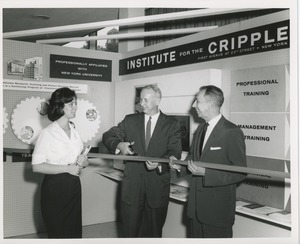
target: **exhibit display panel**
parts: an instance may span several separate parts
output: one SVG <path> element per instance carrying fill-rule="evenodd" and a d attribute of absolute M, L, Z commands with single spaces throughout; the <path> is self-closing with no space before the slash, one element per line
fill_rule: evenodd
<path fill-rule="evenodd" d="M 181 127 L 183 148 L 182 161 L 187 156 L 196 128 L 202 121 L 192 107 L 195 97 L 201 86 L 212 85 L 220 87 L 224 91 L 225 100 L 221 111 L 224 117 L 238 125 L 244 132 L 245 137 L 248 168 L 291 173 L 290 148 L 290 88 L 289 59 L 290 55 L 289 10 L 279 12 L 176 39 L 167 42 L 120 54 L 112 54 L 89 50 L 77 50 L 61 47 L 4 40 L 4 64 L 3 104 L 3 130 L 4 147 L 9 149 L 4 155 L 4 237 L 44 231 L 44 228 L 39 208 L 41 176 L 31 172 L 31 154 L 38 131 L 50 122 L 45 119 L 44 106 L 50 95 L 59 86 L 68 86 L 78 93 L 78 116 L 73 121 L 82 135 L 85 144 L 91 144 L 96 154 L 102 147 L 102 134 L 113 126 L 118 124 L 127 114 L 140 112 L 139 101 L 139 94 L 143 86 L 156 83 L 163 93 L 160 108 L 163 112 L 178 119 Z M 237 218 L 234 237 L 255 237 L 290 236 L 291 216 L 291 192 L 290 181 L 284 178 L 274 179 L 262 174 L 249 174 L 246 180 L 237 187 Z M 93 159 L 90 168 L 81 176 L 83 193 L 83 225 L 112 221 L 116 221 L 118 212 L 119 183 L 122 179 L 125 162 L 118 160 Z M 164 230 L 164 237 L 179 237 L 186 237 L 185 207 L 191 178 L 191 174 L 181 175 L 172 172 L 171 177 L 172 188 L 170 194 L 171 202 Z M 247 233 L 238 229 L 243 225 L 246 229 L 254 223 L 258 226 L 268 225 L 268 229 L 253 228 Z M 263 211 L 260 207 L 267 211 L 260 215 L 253 210 L 245 211 L 242 207 L 249 204 L 256 204 L 254 209 Z M 114 163 L 115 170 L 108 168 L 101 169 L 98 165 Z M 33 61 L 36 65 L 34 74 L 30 73 L 27 66 Z M 20 154 L 16 149 L 28 150 Z M 274 221 L 267 216 L 274 214 Z M 25 118 L 28 113 L 30 118 Z"/>
<path fill-rule="evenodd" d="M 124 54 L 120 62 L 120 70 L 121 80 L 116 83 L 116 124 L 127 114 L 134 112 L 134 108 L 129 108 L 125 105 L 132 102 L 132 98 L 119 99 L 124 92 L 133 96 L 137 86 L 156 84 L 161 88 L 163 95 L 160 107 L 163 112 L 173 114 L 183 114 L 190 117 L 190 143 L 197 125 L 200 121 L 191 107 L 198 89 L 204 85 L 216 85 L 224 91 L 225 101 L 221 112 L 228 119 L 239 126 L 244 131 L 248 166 L 250 168 L 290 173 L 290 106 L 289 95 L 290 91 L 289 58 L 290 37 L 289 30 L 289 15 L 287 10 L 282 12 L 222 27 L 212 30 L 171 41 L 137 50 Z M 290 188 L 290 179 L 280 178 L 274 179 L 262 174 L 249 174 L 246 180 L 238 186 L 237 195 L 237 200 L 246 205 L 256 204 L 254 209 L 247 212 L 241 205 L 237 210 L 250 215 L 254 215 L 257 219 L 266 220 L 272 225 L 272 219 L 264 216 L 274 215 L 274 225 L 282 217 L 284 227 L 291 225 Z M 172 178 L 172 182 L 181 186 L 189 187 L 190 180 L 189 176 L 181 177 L 175 174 Z M 182 159 L 186 156 L 184 151 Z"/>
<path fill-rule="evenodd" d="M 290 85 L 289 72 L 286 64 L 268 67 L 238 70 L 232 72 L 232 95 L 231 115 L 232 121 L 238 125 L 244 132 L 247 151 L 247 155 L 248 167 L 267 169 L 284 172 L 290 172 L 290 108 L 289 89 Z M 290 197 L 290 184 L 283 179 L 279 179 L 275 182 L 263 176 L 250 174 L 247 179 L 239 188 L 239 196 L 247 200 L 254 200 L 258 203 L 290 211 L 291 207 L 288 201 Z"/>
<path fill-rule="evenodd" d="M 15 236 L 45 231 L 40 210 L 40 186 L 42 182 L 43 176 L 32 172 L 31 163 L 31 154 L 39 131 L 51 123 L 44 112 L 52 92 L 58 88 L 66 86 L 74 90 L 78 97 L 78 108 L 76 116 L 72 121 L 79 131 L 85 144 L 90 144 L 97 153 L 101 145 L 102 133 L 110 127 L 113 122 L 114 97 L 110 95 L 114 93 L 114 83 L 118 77 L 116 73 L 119 54 L 52 46 L 24 42 L 3 40 L 3 98 L 5 121 L 4 119 L 3 147 L 4 151 L 3 174 L 4 193 L 3 198 L 4 225 L 3 233 L 4 237 Z M 92 172 L 97 165 L 91 165 L 90 169 L 85 171 L 81 178 L 83 193 L 83 225 L 87 225 L 117 220 L 114 204 L 117 185 L 100 178 Z M 66 67 L 61 64 L 61 58 L 58 69 L 62 72 L 68 72 L 64 69 L 74 69 L 86 74 L 85 77 L 89 77 L 95 70 L 95 66 L 102 64 L 102 60 L 109 60 L 109 65 L 102 68 L 101 72 L 108 73 L 97 80 L 79 79 L 71 74 L 63 77 L 50 78 L 51 55 L 71 56 L 75 56 L 77 60 L 72 60 Z M 90 211 L 103 204 L 107 206 L 106 211 Z M 83 72 L 79 59 L 82 63 L 85 60 L 88 67 L 93 67 L 93 69 L 87 69 Z M 101 192 L 109 190 L 110 194 L 103 196 Z M 98 185 L 97 190 L 90 190 L 94 185 Z M 108 163 L 103 160 L 103 164 Z"/>

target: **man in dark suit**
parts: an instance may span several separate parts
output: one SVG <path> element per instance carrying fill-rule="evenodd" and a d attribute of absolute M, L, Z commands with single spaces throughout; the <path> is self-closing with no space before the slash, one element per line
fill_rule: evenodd
<path fill-rule="evenodd" d="M 234 223 L 236 202 L 236 185 L 245 178 L 245 174 L 200 167 L 195 161 L 240 166 L 246 166 L 246 151 L 243 133 L 239 127 L 227 120 L 221 115 L 220 110 L 224 100 L 223 92 L 219 87 L 211 86 L 204 86 L 200 88 L 192 107 L 196 109 L 198 116 L 203 118 L 207 123 L 199 125 L 194 135 L 191 148 L 186 160 L 188 160 L 188 169 L 193 173 L 188 202 L 187 216 L 191 218 L 191 236 L 195 238 L 232 238 L 232 227 Z"/>
<path fill-rule="evenodd" d="M 121 199 L 121 213 L 123 233 L 124 237 L 162 237 L 162 229 L 166 218 L 169 200 L 170 186 L 170 180 L 169 165 L 149 161 L 145 162 L 127 161 L 122 182 Z M 113 154 L 117 151 L 124 155 L 132 155 L 133 151 L 142 156 L 168 158 L 172 156 L 181 158 L 181 144 L 179 123 L 173 118 L 162 113 L 158 108 L 161 98 L 161 90 L 155 85 L 151 85 L 143 88 L 140 97 L 140 103 L 143 109 L 143 113 L 139 113 L 127 115 L 120 123 L 103 134 L 103 143 Z"/>

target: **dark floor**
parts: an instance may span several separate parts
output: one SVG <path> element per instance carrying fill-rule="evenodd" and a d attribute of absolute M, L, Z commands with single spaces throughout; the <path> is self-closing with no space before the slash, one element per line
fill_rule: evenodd
<path fill-rule="evenodd" d="M 83 226 L 83 238 L 116 238 L 118 237 L 117 228 L 117 222 L 106 222 L 108 223 L 94 224 L 96 225 Z M 32 239 L 47 238 L 47 233 L 36 233 L 38 234 L 33 234 L 17 236 L 11 237 L 6 239 Z"/>

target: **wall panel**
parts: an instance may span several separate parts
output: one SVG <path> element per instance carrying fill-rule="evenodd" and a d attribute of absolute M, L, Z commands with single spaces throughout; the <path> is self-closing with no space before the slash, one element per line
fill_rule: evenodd
<path fill-rule="evenodd" d="M 73 84 L 87 84 L 88 88 L 87 94 L 77 94 L 79 99 L 83 99 L 92 103 L 99 111 L 101 124 L 98 131 L 88 143 L 97 149 L 98 147 L 103 148 L 102 143 L 102 133 L 110 127 L 113 121 L 114 113 L 114 84 L 118 78 L 117 74 L 119 54 L 71 48 L 52 46 L 15 41 L 4 40 L 3 45 L 3 75 L 5 80 L 23 80 L 23 77 L 19 75 L 9 75 L 7 72 L 7 62 L 14 60 L 24 61 L 25 59 L 35 57 L 42 57 L 43 67 L 42 82 L 53 82 Z M 7 155 L 6 160 L 3 164 L 3 183 L 4 187 L 3 208 L 4 215 L 3 222 L 4 227 L 3 232 L 4 237 L 15 236 L 34 233 L 45 231 L 40 209 L 40 187 L 43 176 L 32 172 L 30 160 L 16 162 L 12 162 L 12 157 Z M 87 225 L 104 222 L 113 221 L 116 219 L 116 215 L 114 203 L 116 199 L 116 185 L 93 172 L 97 165 L 93 167 L 82 176 L 83 202 L 83 224 Z M 69 56 L 104 59 L 112 60 L 112 70 L 113 74 L 111 82 L 104 82 L 67 79 L 56 79 L 50 78 L 49 70 L 50 66 L 50 55 L 51 53 Z M 3 90 L 3 105 L 6 109 L 8 120 L 8 126 L 3 135 L 3 148 L 33 149 L 33 145 L 29 145 L 19 140 L 12 131 L 10 121 L 12 113 L 16 105 L 26 98 L 37 97 L 43 98 L 47 100 L 50 98 L 51 92 Z M 99 206 L 99 211 L 96 213 L 90 212 Z M 101 206 L 105 205 L 105 211 Z M 96 185 L 100 186 L 93 188 Z"/>

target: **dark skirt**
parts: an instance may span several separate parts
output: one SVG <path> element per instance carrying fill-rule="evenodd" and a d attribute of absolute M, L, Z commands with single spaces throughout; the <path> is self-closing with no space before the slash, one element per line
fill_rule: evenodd
<path fill-rule="evenodd" d="M 47 230 L 49 238 L 82 238 L 82 216 L 81 193 L 81 185 L 79 177 L 66 173 L 61 174 L 51 175 L 45 175 L 42 185 L 41 192 L 41 208 L 43 219 L 45 223 Z"/>

